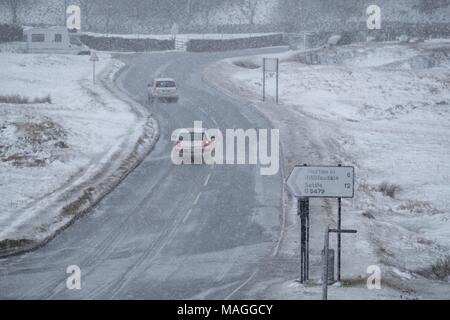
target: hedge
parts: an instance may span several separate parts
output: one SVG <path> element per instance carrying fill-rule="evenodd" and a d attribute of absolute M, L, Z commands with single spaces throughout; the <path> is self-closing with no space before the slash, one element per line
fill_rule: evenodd
<path fill-rule="evenodd" d="M 4 24 L 0 24 L 0 43 L 7 42 L 19 41 L 23 41 L 23 28 L 19 26 L 13 25 Z"/>
<path fill-rule="evenodd" d="M 275 46 L 286 45 L 286 41 L 284 39 L 283 34 L 276 34 L 272 35 L 233 39 L 216 40 L 208 39 L 192 39 L 188 41 L 187 47 L 187 51 L 194 52 L 202 52 L 221 51 L 234 50 L 266 47 Z"/>

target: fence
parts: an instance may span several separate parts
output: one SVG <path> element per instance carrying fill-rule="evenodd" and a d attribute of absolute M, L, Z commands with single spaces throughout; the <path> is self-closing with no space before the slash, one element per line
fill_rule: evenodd
<path fill-rule="evenodd" d="M 245 49 L 266 47 L 286 45 L 286 42 L 282 34 L 273 34 L 275 35 L 270 35 L 244 38 L 215 40 L 211 39 L 192 39 L 188 41 L 187 46 L 187 51 L 194 52 L 204 52 L 223 51 Z"/>
<path fill-rule="evenodd" d="M 22 27 L 5 24 L 0 24 L 0 43 L 6 42 L 19 41 L 23 41 L 23 31 Z"/>

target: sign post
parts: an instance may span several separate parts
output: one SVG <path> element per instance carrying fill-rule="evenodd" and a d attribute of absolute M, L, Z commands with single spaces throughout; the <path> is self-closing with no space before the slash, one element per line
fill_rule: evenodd
<path fill-rule="evenodd" d="M 95 86 L 96 80 L 96 73 L 95 68 L 96 62 L 100 61 L 99 60 L 99 58 L 96 52 L 95 51 L 91 51 L 90 61 L 94 62 L 93 63 L 93 83 Z"/>
<path fill-rule="evenodd" d="M 306 164 L 302 166 L 296 166 L 287 180 L 287 187 L 291 194 L 297 198 L 298 204 L 298 213 L 300 217 L 301 227 L 301 271 L 300 282 L 302 283 L 309 279 L 309 198 L 338 198 L 338 230 L 341 230 L 341 198 L 354 198 L 354 167 L 334 166 L 307 166 Z M 337 231 L 338 237 L 338 282 L 341 278 L 341 233 Z"/>
<path fill-rule="evenodd" d="M 337 281 L 340 282 L 341 280 L 341 235 L 340 231 L 337 235 L 337 245 L 338 249 L 337 254 L 337 273 L 338 273 L 337 277 Z M 338 230 L 341 230 L 341 211 L 342 199 L 340 196 L 338 199 L 338 222 L 337 226 Z M 338 166 L 341 167 L 341 165 Z"/>
<path fill-rule="evenodd" d="M 263 58 L 263 101 L 265 101 L 266 94 L 265 90 L 266 84 L 266 58 Z"/>
<path fill-rule="evenodd" d="M 279 59 L 277 59 L 276 64 L 276 102 L 278 105 L 279 99 Z"/>
<path fill-rule="evenodd" d="M 308 255 L 309 249 L 309 198 L 299 198 L 297 202 L 298 208 L 298 214 L 300 218 L 301 226 L 301 231 L 300 235 L 301 241 L 301 250 L 300 255 L 301 259 L 300 282 L 301 284 L 309 280 L 309 253 Z"/>
<path fill-rule="evenodd" d="M 266 75 L 267 73 L 276 75 L 276 102 L 278 105 L 279 99 L 279 59 L 277 58 L 263 58 L 263 101 L 267 100 L 266 99 Z"/>
<path fill-rule="evenodd" d="M 337 233 L 339 237 L 342 233 L 353 234 L 357 233 L 357 230 L 349 230 L 335 229 L 331 229 L 328 225 L 325 231 L 324 252 L 323 264 L 322 281 L 322 299 L 327 301 L 328 297 L 329 274 L 329 234 L 332 233 Z"/>

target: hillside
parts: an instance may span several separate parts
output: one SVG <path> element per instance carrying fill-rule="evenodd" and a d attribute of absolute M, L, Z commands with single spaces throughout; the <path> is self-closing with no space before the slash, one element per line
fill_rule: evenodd
<path fill-rule="evenodd" d="M 336 24 L 352 22 L 363 22 L 366 18 L 365 10 L 374 1 L 364 0 L 202 0 L 111 0 L 106 2 L 99 0 L 74 0 L 69 3 L 81 5 L 82 13 L 82 24 L 85 30 L 108 33 L 168 33 L 174 22 L 180 24 L 180 31 L 185 33 L 194 32 L 255 32 L 282 31 L 277 29 L 286 29 L 286 25 L 291 25 L 294 30 L 306 28 L 333 30 Z M 381 7 L 384 21 L 415 23 L 421 22 L 448 23 L 450 14 L 449 0 L 398 0 L 379 0 L 375 2 Z M 18 23 L 28 25 L 46 24 L 51 25 L 62 24 L 64 20 L 64 3 L 69 1 L 55 0 L 18 0 L 23 4 L 19 6 L 17 14 Z M 13 13 L 5 6 L 4 1 L 0 1 L 0 23 L 11 23 Z M 263 31 L 262 25 L 267 26 Z"/>

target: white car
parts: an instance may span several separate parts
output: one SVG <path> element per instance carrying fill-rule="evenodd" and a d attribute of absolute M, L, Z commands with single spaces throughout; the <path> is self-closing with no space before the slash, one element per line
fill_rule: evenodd
<path fill-rule="evenodd" d="M 170 78 L 158 78 L 153 80 L 151 84 L 148 84 L 148 97 L 150 102 L 159 101 L 157 100 L 162 100 L 170 102 L 178 102 L 179 97 L 178 96 L 178 91 L 175 80 Z"/>
<path fill-rule="evenodd" d="M 185 129 L 186 131 L 178 137 L 173 151 L 176 153 L 176 157 L 182 159 L 185 164 L 190 160 L 190 164 L 193 164 L 196 158 L 202 164 L 206 159 L 210 159 L 210 156 L 215 156 L 215 150 L 210 148 L 213 148 L 213 142 L 215 141 L 215 137 L 211 137 L 203 130 L 200 132 L 193 129 Z"/>

